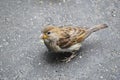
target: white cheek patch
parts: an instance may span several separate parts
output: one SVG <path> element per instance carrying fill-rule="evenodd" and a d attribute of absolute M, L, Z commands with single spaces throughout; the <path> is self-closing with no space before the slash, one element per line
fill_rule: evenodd
<path fill-rule="evenodd" d="M 44 42 L 41 38 L 40 43 L 43 44 L 44 44 Z"/>

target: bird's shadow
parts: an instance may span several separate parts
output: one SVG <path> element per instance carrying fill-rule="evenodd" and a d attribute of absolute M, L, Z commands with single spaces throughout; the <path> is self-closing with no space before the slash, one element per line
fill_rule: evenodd
<path fill-rule="evenodd" d="M 63 53 L 65 54 L 61 53 L 55 53 L 46 51 L 44 55 L 46 58 L 45 58 L 48 63 L 60 63 L 62 59 L 63 60 L 65 57 L 69 57 L 70 55 L 70 53 Z"/>
<path fill-rule="evenodd" d="M 62 60 L 70 56 L 72 54 L 68 52 L 64 53 L 52 53 L 48 51 L 47 50 L 44 54 L 45 60 L 49 63 L 62 63 L 63 61 Z M 83 46 L 79 49 L 80 50 L 75 53 L 77 54 L 76 57 L 74 59 L 76 59 L 80 54 L 81 56 L 87 53 L 85 51 L 92 49 L 96 43 L 91 44 L 90 42 L 90 44 L 84 43 Z M 71 60 L 73 61 L 73 59 Z M 71 62 L 71 61 L 70 60 L 70 62 Z"/>
<path fill-rule="evenodd" d="M 66 58 L 70 57 L 71 55 L 71 53 L 69 52 L 59 53 L 55 53 L 46 51 L 44 54 L 45 60 L 49 63 L 61 63 L 65 62 L 61 60 L 64 60 Z M 76 58 L 78 54 L 79 55 L 83 55 L 79 53 L 82 51 L 82 47 L 77 53 L 76 51 Z"/>
<path fill-rule="evenodd" d="M 44 63 L 53 64 L 57 64 L 66 63 L 60 60 L 66 59 L 65 58 L 70 56 L 72 54 L 68 53 L 52 53 L 46 50 L 46 51 L 36 56 L 33 61 L 34 64 L 32 65 L 35 65 L 39 63 Z M 93 48 L 96 43 L 90 44 L 92 43 L 84 43 L 83 45 L 76 54 L 78 55 L 69 62 L 69 63 L 73 62 L 78 59 L 79 56 L 82 56 L 89 53 L 85 52 L 86 51 L 87 51 Z"/>

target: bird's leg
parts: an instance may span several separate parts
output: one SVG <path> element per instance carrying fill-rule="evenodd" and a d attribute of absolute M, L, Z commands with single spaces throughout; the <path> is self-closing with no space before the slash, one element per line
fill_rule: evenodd
<path fill-rule="evenodd" d="M 76 52 L 77 51 L 73 52 L 72 53 L 69 57 L 67 57 L 61 61 L 65 61 L 67 63 L 71 61 L 71 59 L 72 59 L 77 55 Z"/>

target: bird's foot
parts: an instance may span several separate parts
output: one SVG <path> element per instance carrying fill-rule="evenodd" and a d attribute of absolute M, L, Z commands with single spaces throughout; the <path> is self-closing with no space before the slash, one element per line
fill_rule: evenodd
<path fill-rule="evenodd" d="M 73 59 L 76 55 L 74 52 L 73 55 L 72 53 L 70 57 L 66 57 L 65 59 L 61 60 L 62 61 L 67 63 L 71 61 L 71 59 Z"/>

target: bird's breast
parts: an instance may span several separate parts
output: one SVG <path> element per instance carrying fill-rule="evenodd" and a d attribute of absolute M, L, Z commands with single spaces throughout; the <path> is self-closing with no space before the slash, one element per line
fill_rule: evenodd
<path fill-rule="evenodd" d="M 61 50 L 60 47 L 55 44 L 55 42 L 44 41 L 45 44 L 49 51 L 54 52 L 59 52 Z"/>

